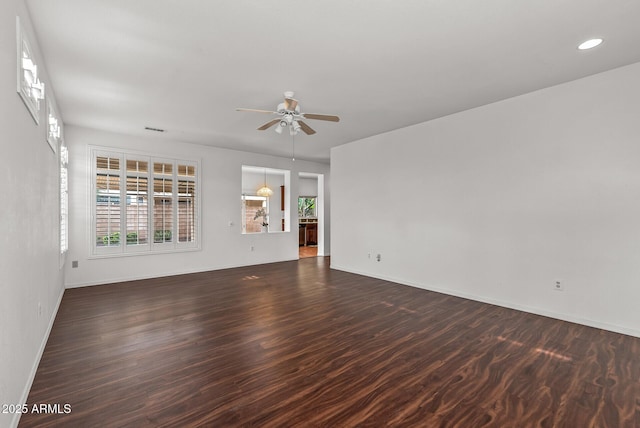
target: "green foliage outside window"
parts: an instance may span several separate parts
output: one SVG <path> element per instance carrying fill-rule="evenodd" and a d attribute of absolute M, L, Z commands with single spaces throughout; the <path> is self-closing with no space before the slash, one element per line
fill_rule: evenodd
<path fill-rule="evenodd" d="M 298 217 L 316 217 L 316 198 L 300 197 L 298 200 Z"/>
<path fill-rule="evenodd" d="M 103 245 L 107 246 L 112 245 L 119 245 L 120 241 L 120 234 L 119 232 L 115 232 L 108 235 L 107 235 L 103 237 L 102 238 Z"/>
<path fill-rule="evenodd" d="M 158 243 L 163 242 L 171 242 L 172 236 L 172 231 L 170 230 L 156 230 L 154 233 L 154 242 Z"/>

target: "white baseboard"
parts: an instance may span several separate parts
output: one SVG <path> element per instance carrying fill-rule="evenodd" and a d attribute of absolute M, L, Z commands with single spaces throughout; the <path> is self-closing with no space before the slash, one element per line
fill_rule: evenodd
<path fill-rule="evenodd" d="M 625 327 L 600 321 L 585 319 L 561 313 L 552 312 L 539 308 L 502 301 L 482 296 L 465 293 L 450 289 L 417 283 L 410 281 L 382 275 L 375 275 L 367 272 L 363 272 L 332 264 L 329 266 L 333 269 L 355 274 L 374 278 L 444 294 L 476 301 L 534 314 L 587 326 L 640 338 L 640 330 Z"/>
<path fill-rule="evenodd" d="M 232 265 L 225 265 L 213 267 L 209 267 L 200 269 L 191 269 L 171 271 L 160 274 L 152 274 L 136 275 L 121 277 L 111 278 L 107 280 L 103 280 L 79 283 L 68 283 L 64 285 L 66 289 L 78 288 L 124 282 L 141 280 L 165 277 L 198 273 L 236 268 L 239 268 L 251 266 L 258 266 L 264 264 L 268 264 L 292 261 L 296 261 L 299 259 L 295 258 L 295 259 L 278 260 L 272 261 L 267 261 L 259 263 L 249 263 L 240 265 L 236 264 Z"/>
<path fill-rule="evenodd" d="M 19 403 L 27 403 L 29 393 L 31 389 L 40 362 L 42 357 L 58 312 L 65 290 L 63 287 L 58 297 L 54 310 L 53 310 L 44 336 L 42 340 L 35 360 L 32 366 L 27 383 L 24 389 Z M 13 428 L 17 428 L 18 426 L 21 415 L 20 413 L 15 413 L 10 425 Z"/>

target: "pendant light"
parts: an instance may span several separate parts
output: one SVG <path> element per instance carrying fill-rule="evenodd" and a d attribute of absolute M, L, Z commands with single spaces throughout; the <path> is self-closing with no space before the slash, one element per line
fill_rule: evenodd
<path fill-rule="evenodd" d="M 273 195 L 273 191 L 267 186 L 267 178 L 266 167 L 264 170 L 264 186 L 257 190 L 257 195 L 260 196 L 265 197 L 269 197 Z"/>

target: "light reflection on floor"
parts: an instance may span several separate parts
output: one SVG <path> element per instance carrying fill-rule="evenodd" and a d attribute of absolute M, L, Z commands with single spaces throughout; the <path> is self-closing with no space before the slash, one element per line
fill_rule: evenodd
<path fill-rule="evenodd" d="M 541 348 L 537 348 L 533 351 L 564 361 L 572 361 L 572 358 L 557 352 Z M 497 339 L 504 342 L 510 342 L 508 343 L 521 347 L 525 345 L 521 342 L 509 339 L 502 336 L 498 336 Z"/>

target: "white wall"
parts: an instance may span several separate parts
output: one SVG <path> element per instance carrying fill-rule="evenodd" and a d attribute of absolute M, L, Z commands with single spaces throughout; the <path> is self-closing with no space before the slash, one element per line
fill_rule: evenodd
<path fill-rule="evenodd" d="M 71 217 L 69 261 L 78 261 L 79 268 L 72 268 L 69 262 L 66 271 L 66 287 L 73 287 L 192 272 L 298 259 L 298 243 L 297 228 L 292 232 L 241 235 L 241 217 L 242 165 L 260 166 L 291 171 L 291 193 L 297 196 L 298 186 L 297 179 L 299 170 L 329 174 L 329 165 L 269 156 L 159 139 L 134 137 L 77 127 L 66 126 L 66 138 L 70 154 L 70 203 Z M 202 221 L 202 251 L 173 253 L 104 258 L 91 258 L 91 238 L 89 216 L 89 145 L 145 152 L 170 158 L 201 159 Z M 297 218 L 292 217 L 289 224 L 297 224 Z M 291 210 L 292 216 L 297 214 L 297 210 Z M 229 227 L 230 220 L 234 225 Z"/>
<path fill-rule="evenodd" d="M 299 191 L 298 196 L 308 196 L 313 197 L 317 196 L 318 190 L 318 178 L 299 177 Z"/>
<path fill-rule="evenodd" d="M 332 183 L 332 267 L 492 303 L 640 336 L 640 119 L 640 63 L 334 148 L 331 155 Z M 565 291 L 554 291 L 555 280 L 560 279 Z M 382 261 L 374 261 L 379 252 Z"/>
<path fill-rule="evenodd" d="M 256 166 L 247 166 L 248 168 L 243 172 L 242 193 L 249 195 L 255 195 L 258 189 L 265 185 L 265 176 L 264 172 L 251 171 Z M 273 192 L 272 198 L 277 197 L 278 205 L 280 202 L 280 186 L 285 184 L 284 172 L 276 172 L 273 170 L 268 170 L 266 176 L 266 184 Z"/>
<path fill-rule="evenodd" d="M 50 148 L 45 137 L 45 108 L 40 111 L 40 126 L 36 124 L 16 91 L 16 15 L 20 16 L 22 25 L 35 51 L 40 78 L 45 82 L 48 93 L 53 93 L 25 5 L 20 0 L 3 0 L 0 4 L 0 126 L 3 134 L 0 143 L 2 150 L 2 167 L 0 173 L 3 207 L 0 211 L 1 240 L 0 255 L 0 404 L 19 404 L 25 401 L 60 300 L 64 289 L 59 253 L 59 207 L 58 166 L 57 157 Z M 19 414 L 0 413 L 0 427 L 17 426 Z"/>

